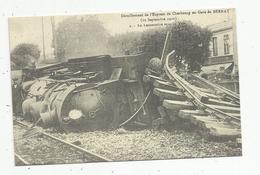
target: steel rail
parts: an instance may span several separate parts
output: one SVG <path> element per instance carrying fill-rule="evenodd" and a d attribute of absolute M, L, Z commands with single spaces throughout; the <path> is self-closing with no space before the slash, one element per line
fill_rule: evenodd
<path fill-rule="evenodd" d="M 192 74 L 192 76 L 205 83 L 213 88 L 218 90 L 222 92 L 232 98 L 236 100 L 237 100 L 238 104 L 240 102 L 240 98 L 238 94 L 231 91 L 223 87 L 221 87 L 218 85 L 212 83 L 202 78 L 197 75 Z"/>
<path fill-rule="evenodd" d="M 94 157 L 100 160 L 101 161 L 106 162 L 110 162 L 113 160 L 104 157 L 95 153 L 92 152 L 80 147 L 63 140 L 49 134 L 43 131 L 39 131 L 38 130 L 39 134 L 43 134 L 43 135 L 48 137 L 52 139 L 57 141 L 74 148 L 75 149 L 82 152 L 86 154 Z M 29 126 L 19 121 L 15 120 L 14 122 L 16 122 L 18 124 L 28 128 Z"/>
<path fill-rule="evenodd" d="M 177 73 L 177 71 L 172 72 L 174 71 L 169 67 L 169 57 L 173 55 L 174 55 L 175 51 L 174 50 L 168 54 L 166 58 L 164 68 L 167 76 L 171 79 L 175 79 L 178 84 L 180 84 L 183 89 L 188 92 L 188 94 L 192 97 L 195 102 L 194 106 L 195 105 L 196 106 L 198 105 L 204 108 L 209 110 L 210 113 L 217 113 L 225 117 L 227 117 L 236 121 L 239 122 L 235 124 L 240 125 L 240 119 L 241 118 L 239 118 L 229 115 L 222 111 L 214 108 L 202 102 L 201 101 L 192 91 L 192 87 L 189 87 L 186 82 L 186 84 L 183 82 L 185 82 Z M 219 117 L 218 115 L 217 117 Z"/>
<path fill-rule="evenodd" d="M 19 155 L 16 153 L 14 153 L 15 158 L 19 160 L 21 162 L 22 162 L 23 165 L 30 165 L 30 163 L 25 160 Z"/>

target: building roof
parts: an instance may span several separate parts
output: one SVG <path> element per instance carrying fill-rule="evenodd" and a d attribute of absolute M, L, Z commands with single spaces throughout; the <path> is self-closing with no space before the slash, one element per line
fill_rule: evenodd
<path fill-rule="evenodd" d="M 207 28 L 214 33 L 215 32 L 217 32 L 225 30 L 232 29 L 232 21 L 230 20 L 226 21 L 224 21 L 219 23 L 213 24 L 208 26 Z"/>
<path fill-rule="evenodd" d="M 221 69 L 225 70 L 229 68 L 231 66 L 232 66 L 233 63 L 222 63 L 224 64 L 220 64 L 205 66 L 204 65 L 201 69 L 203 73 L 208 73 L 206 74 L 215 73 L 221 71 Z"/>

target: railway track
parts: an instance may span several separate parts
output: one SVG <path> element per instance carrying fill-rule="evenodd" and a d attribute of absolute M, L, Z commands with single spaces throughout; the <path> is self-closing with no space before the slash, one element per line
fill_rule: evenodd
<path fill-rule="evenodd" d="M 53 164 L 76 163 L 101 162 L 106 162 L 110 160 L 99 155 L 91 152 L 78 146 L 53 136 L 45 132 L 38 130 L 36 132 L 32 132 L 29 136 L 24 136 L 24 133 L 30 128 L 25 123 L 15 120 L 14 123 L 14 132 L 15 154 L 15 164 L 19 166 L 20 165 L 40 165 Z"/>
<path fill-rule="evenodd" d="M 241 135 L 240 114 L 240 104 L 239 95 L 220 86 L 214 84 L 192 73 L 180 73 L 174 66 L 170 67 L 169 64 L 169 58 L 175 55 L 173 51 L 165 58 L 164 73 L 162 74 L 149 73 L 144 76 L 144 80 L 152 83 L 153 87 L 153 94 L 159 97 L 160 105 L 157 109 L 162 117 L 154 121 L 156 125 L 165 123 L 168 120 L 174 121 L 177 119 L 181 119 L 192 124 L 199 128 L 199 132 L 204 136 L 208 138 L 223 138 L 240 140 Z"/>

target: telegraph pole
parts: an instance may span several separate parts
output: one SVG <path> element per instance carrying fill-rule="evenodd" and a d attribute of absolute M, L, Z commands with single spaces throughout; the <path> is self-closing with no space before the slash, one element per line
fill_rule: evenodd
<path fill-rule="evenodd" d="M 42 42 L 43 52 L 43 56 L 44 60 L 46 60 L 45 49 L 45 39 L 44 30 L 44 26 L 43 15 L 41 20 L 42 22 L 42 40 L 43 44 Z"/>
<path fill-rule="evenodd" d="M 54 53 L 53 54 L 55 59 L 57 59 L 57 52 L 56 48 L 57 50 L 56 45 L 56 38 L 55 25 L 55 21 L 54 16 L 51 16 L 52 31 L 53 41 L 53 46 L 54 52 L 53 50 Z"/>

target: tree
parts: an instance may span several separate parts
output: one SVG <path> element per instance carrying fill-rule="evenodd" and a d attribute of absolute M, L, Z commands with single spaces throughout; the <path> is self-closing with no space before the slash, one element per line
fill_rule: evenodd
<path fill-rule="evenodd" d="M 166 53 L 172 51 L 170 50 L 175 50 L 176 55 L 178 58 L 179 62 L 185 61 L 189 66 L 192 71 L 196 70 L 200 70 L 201 65 L 202 65 L 209 55 L 209 42 L 211 37 L 211 33 L 208 29 L 195 25 L 189 21 L 179 21 L 172 24 L 166 27 L 162 28 L 157 28 L 146 30 L 142 32 L 135 32 L 129 33 L 113 36 L 110 40 L 112 46 L 116 46 L 117 47 L 112 49 L 118 54 L 122 54 L 124 50 L 128 49 L 133 51 L 136 47 L 141 46 L 148 46 L 148 49 L 152 57 L 161 57 L 164 45 L 166 33 L 169 31 L 170 35 L 167 45 Z"/>
<path fill-rule="evenodd" d="M 200 70 L 201 65 L 202 65 L 209 55 L 209 44 L 211 37 L 211 32 L 207 29 L 193 24 L 189 21 L 181 21 L 175 23 L 168 28 L 168 31 L 169 29 L 171 33 L 170 42 L 171 46 L 175 51 L 177 56 L 179 56 L 181 60 L 184 60 L 189 66 L 192 71 L 196 70 Z"/>
<path fill-rule="evenodd" d="M 118 34 L 114 36 L 111 36 L 108 41 L 108 52 L 113 55 L 121 55 L 126 53 L 124 52 L 130 51 L 128 52 L 132 53 L 136 52 L 137 46 L 140 45 L 141 41 L 141 37 L 142 33 L 140 32 L 130 32 L 128 33 L 122 34 Z"/>
<path fill-rule="evenodd" d="M 74 17 L 70 17 L 61 22 L 58 26 L 56 32 L 55 30 L 56 36 L 56 46 L 55 51 L 59 61 L 64 61 L 68 58 L 73 57 L 86 56 L 100 54 L 105 54 L 107 50 L 107 44 L 109 36 L 108 32 L 106 30 L 101 22 L 94 17 L 83 18 Z"/>
<path fill-rule="evenodd" d="M 23 43 L 21 43 L 14 48 L 11 53 L 11 63 L 12 68 L 17 69 L 22 69 L 29 66 L 29 67 L 34 66 L 35 66 L 35 62 L 37 62 L 40 56 L 40 51 L 37 45 L 33 44 Z"/>

